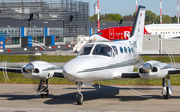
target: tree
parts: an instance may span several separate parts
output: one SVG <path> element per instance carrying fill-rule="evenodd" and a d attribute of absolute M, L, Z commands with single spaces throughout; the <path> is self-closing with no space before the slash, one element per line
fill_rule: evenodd
<path fill-rule="evenodd" d="M 136 12 L 133 13 L 133 17 L 135 20 L 136 14 Z"/>
<path fill-rule="evenodd" d="M 171 17 L 168 16 L 170 15 L 162 15 L 162 23 L 172 23 L 172 21 Z M 157 18 L 157 23 L 160 23 L 160 15 L 158 15 Z"/>
<path fill-rule="evenodd" d="M 90 21 L 97 21 L 97 14 L 94 14 L 91 18 L 90 16 Z"/>
<path fill-rule="evenodd" d="M 115 22 L 121 20 L 119 19 L 123 19 L 122 18 L 120 14 L 102 14 L 104 15 L 100 15 L 100 20 L 103 21 L 107 22 L 108 21 Z M 90 21 L 97 21 L 97 14 L 93 15 L 91 18 L 90 16 Z"/>
<path fill-rule="evenodd" d="M 171 19 L 172 23 L 177 23 L 178 22 L 176 14 L 173 18 L 172 16 Z"/>
<path fill-rule="evenodd" d="M 145 18 L 145 24 L 150 24 L 157 23 L 157 15 L 154 13 L 150 11 L 146 11 Z"/>
<path fill-rule="evenodd" d="M 122 19 L 125 21 L 134 21 L 134 19 L 132 15 L 125 15 L 127 16 L 123 16 Z"/>
<path fill-rule="evenodd" d="M 123 18 L 121 16 L 120 14 L 105 14 L 101 16 L 103 18 L 100 18 L 104 21 L 118 21 Z"/>

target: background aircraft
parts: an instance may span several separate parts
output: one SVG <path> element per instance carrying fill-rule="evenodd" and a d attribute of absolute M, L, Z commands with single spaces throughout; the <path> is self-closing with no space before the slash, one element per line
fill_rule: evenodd
<path fill-rule="evenodd" d="M 167 39 L 180 38 L 180 25 L 178 24 L 148 24 L 150 25 L 145 25 L 144 30 L 144 35 L 162 35 L 162 37 L 160 38 Z M 125 27 L 116 27 L 108 28 L 101 30 L 97 33 L 99 36 L 103 37 L 102 39 L 102 41 L 104 37 L 104 40 L 114 41 L 117 40 L 125 40 L 129 39 L 131 33 L 132 27 L 133 26 L 127 26 Z"/>
<path fill-rule="evenodd" d="M 140 51 L 141 53 L 142 48 L 143 34 L 144 28 L 145 10 L 145 6 L 139 6 L 138 11 L 136 16 L 136 20 L 133 25 L 132 31 L 129 39 L 124 41 L 102 42 L 98 42 L 90 43 L 84 46 L 79 53 L 77 57 L 66 63 L 62 69 L 57 66 L 45 62 L 37 61 L 31 62 L 21 68 L 22 69 L 16 68 L 8 68 L 0 67 L 0 71 L 15 72 L 22 73 L 24 77 L 31 78 L 40 79 L 39 87 L 37 89 L 43 98 L 47 97 L 49 92 L 48 89 L 48 78 L 55 77 L 64 78 L 68 80 L 73 81 L 78 85 L 77 102 L 79 105 L 83 104 L 83 95 L 81 92 L 81 85 L 93 84 L 93 81 L 108 80 L 127 78 L 131 78 L 154 79 L 163 79 L 162 82 L 163 89 L 162 93 L 165 99 L 168 99 L 170 94 L 172 94 L 172 90 L 170 82 L 170 75 L 179 74 L 180 70 L 178 70 L 167 64 L 156 61 L 149 61 L 145 63 L 140 67 L 139 66 L 138 72 L 133 72 L 134 66 L 138 59 L 138 55 Z"/>

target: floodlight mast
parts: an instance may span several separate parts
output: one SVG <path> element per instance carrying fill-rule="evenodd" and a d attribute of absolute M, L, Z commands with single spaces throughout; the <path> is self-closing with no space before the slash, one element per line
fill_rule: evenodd
<path fill-rule="evenodd" d="M 100 17 L 99 4 L 99 0 L 98 0 L 97 4 L 98 2 L 98 11 L 97 9 L 98 13 L 98 31 L 100 31 Z"/>

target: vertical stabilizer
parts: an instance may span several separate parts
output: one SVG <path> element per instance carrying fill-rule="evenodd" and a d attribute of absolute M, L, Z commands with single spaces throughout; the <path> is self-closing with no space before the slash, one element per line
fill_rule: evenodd
<path fill-rule="evenodd" d="M 145 20 L 145 7 L 143 6 L 139 6 L 138 9 L 135 20 L 133 24 L 133 26 L 130 37 L 129 41 L 130 41 L 132 45 L 136 48 L 139 53 L 142 51 L 143 41 L 144 24 Z"/>

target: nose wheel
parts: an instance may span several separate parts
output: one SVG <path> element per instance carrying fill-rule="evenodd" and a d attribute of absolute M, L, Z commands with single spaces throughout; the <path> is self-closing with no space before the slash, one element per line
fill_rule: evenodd
<path fill-rule="evenodd" d="M 81 92 L 81 84 L 82 83 L 78 82 L 78 89 L 77 87 L 78 92 L 76 96 L 77 103 L 78 105 L 82 105 L 83 103 L 83 94 Z"/>

